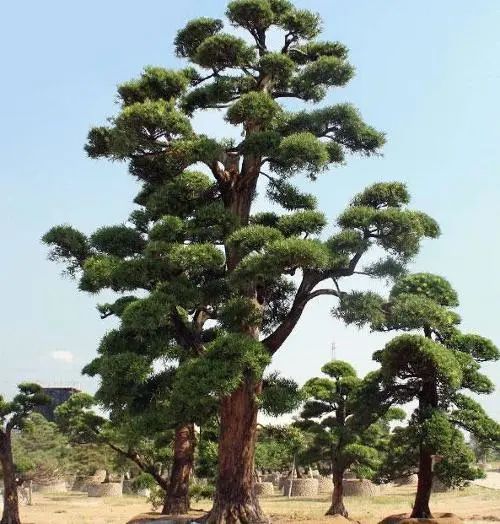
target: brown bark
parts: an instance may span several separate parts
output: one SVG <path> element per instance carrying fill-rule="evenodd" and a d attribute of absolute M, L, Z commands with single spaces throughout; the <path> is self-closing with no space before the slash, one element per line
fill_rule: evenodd
<path fill-rule="evenodd" d="M 417 491 L 411 517 L 416 518 L 432 518 L 432 514 L 429 507 L 429 503 L 432 490 L 433 473 L 432 460 L 432 455 L 433 451 L 427 448 L 423 442 L 420 446 L 419 466 Z M 434 377 L 430 377 L 423 382 L 421 391 L 419 397 L 419 408 L 421 421 L 424 421 L 429 409 L 437 407 L 438 403 L 438 395 L 436 383 Z"/>
<path fill-rule="evenodd" d="M 162 514 L 175 515 L 187 514 L 190 509 L 189 486 L 190 477 L 193 469 L 195 441 L 194 426 L 190 423 L 177 428 L 175 433 L 174 450 L 174 459 Z"/>
<path fill-rule="evenodd" d="M 301 283 L 298 289 L 292 306 L 286 317 L 276 329 L 267 337 L 262 341 L 270 353 L 273 354 L 279 349 L 286 340 L 297 324 L 310 297 L 310 293 L 314 288 L 322 279 L 321 275 L 312 271 L 305 272 Z"/>
<path fill-rule="evenodd" d="M 429 507 L 429 503 L 432 490 L 432 482 L 433 478 L 432 465 L 432 455 L 426 449 L 421 449 L 420 453 L 419 464 L 418 481 L 416 497 L 411 515 L 412 518 L 432 518 L 432 514 Z"/>
<path fill-rule="evenodd" d="M 220 425 L 218 460 L 218 475 L 213 507 L 205 520 L 209 523 L 222 524 L 253 523 L 267 522 L 254 491 L 254 458 L 257 428 L 257 418 L 258 408 L 255 397 L 261 390 L 261 382 L 256 383 L 247 378 L 241 386 L 229 395 L 221 399 L 219 407 Z M 261 156 L 249 154 L 242 157 L 236 156 L 224 162 L 225 174 L 221 191 L 225 208 L 232 212 L 239 226 L 246 226 L 249 221 L 252 201 L 255 195 L 261 164 Z M 226 245 L 226 264 L 229 274 L 235 269 L 240 260 L 240 254 Z M 260 327 L 258 324 L 249 326 L 241 326 L 243 331 L 258 340 Z M 260 307 L 261 303 L 255 288 L 251 286 L 244 294 Z M 246 136 L 258 131 L 260 127 L 247 122 L 244 127 Z M 267 87 L 263 85 L 259 88 L 264 91 Z"/>
<path fill-rule="evenodd" d="M 335 471 L 333 475 L 333 483 L 334 487 L 332 497 L 332 503 L 326 515 L 340 515 L 347 518 L 348 514 L 343 502 L 343 471 Z"/>
<path fill-rule="evenodd" d="M 19 513 L 17 483 L 14 466 L 10 438 L 10 434 L 0 434 L 0 460 L 2 467 L 4 486 L 3 504 L 4 504 L 2 517 L 0 524 L 21 524 Z"/>
<path fill-rule="evenodd" d="M 213 507 L 206 520 L 209 524 L 259 523 L 267 521 L 260 507 L 258 499 L 254 492 L 254 455 L 256 436 L 256 425 L 258 408 L 255 397 L 260 392 L 261 384 L 256 384 L 248 379 L 235 391 L 221 400 L 220 411 L 219 459 L 217 486 Z"/>

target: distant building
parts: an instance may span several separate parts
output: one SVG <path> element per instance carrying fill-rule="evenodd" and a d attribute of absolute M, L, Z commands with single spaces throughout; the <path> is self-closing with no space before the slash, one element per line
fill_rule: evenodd
<path fill-rule="evenodd" d="M 43 389 L 44 393 L 48 395 L 51 399 L 51 403 L 46 405 L 37 407 L 35 411 L 41 414 L 48 420 L 53 422 L 55 420 L 54 411 L 57 407 L 69 399 L 71 395 L 75 393 L 80 392 L 78 389 L 71 387 L 48 387 Z"/>

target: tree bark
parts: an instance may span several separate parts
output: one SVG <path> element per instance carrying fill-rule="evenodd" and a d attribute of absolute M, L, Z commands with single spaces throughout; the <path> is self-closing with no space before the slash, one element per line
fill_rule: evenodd
<path fill-rule="evenodd" d="M 189 486 L 190 477 L 192 472 L 194 459 L 195 440 L 194 427 L 191 423 L 177 428 L 175 433 L 174 450 L 174 459 L 162 514 L 175 515 L 187 514 L 190 509 Z"/>
<path fill-rule="evenodd" d="M 219 408 L 220 426 L 218 456 L 218 474 L 213 506 L 205 520 L 209 524 L 244 524 L 268 522 L 263 513 L 257 497 L 254 492 L 254 460 L 257 426 L 258 405 L 255 398 L 261 391 L 262 385 L 260 380 L 256 383 L 247 377 L 240 387 L 220 400 Z M 233 214 L 239 227 L 248 226 L 252 202 L 255 195 L 261 164 L 261 156 L 248 154 L 241 158 L 237 156 L 225 161 L 225 169 L 228 175 L 229 183 L 220 188 L 225 208 Z M 240 261 L 241 255 L 227 244 L 225 248 L 227 272 L 231 273 Z M 242 326 L 242 331 L 257 340 L 259 339 L 260 322 L 255 325 Z M 244 294 L 259 307 L 261 306 L 257 291 L 253 286 Z M 245 137 L 260 130 L 259 126 L 247 124 L 245 126 Z M 266 86 L 262 85 L 260 89 L 265 90 Z"/>
<path fill-rule="evenodd" d="M 248 378 L 238 389 L 221 400 L 220 411 L 219 457 L 217 487 L 213 507 L 206 519 L 206 523 L 213 524 L 261 523 L 267 521 L 262 511 L 257 497 L 254 492 L 254 455 L 256 436 L 256 425 L 258 408 L 255 397 L 260 392 L 261 384 L 255 384 Z"/>
<path fill-rule="evenodd" d="M 334 471 L 333 478 L 333 483 L 334 487 L 332 497 L 332 503 L 326 515 L 340 515 L 347 518 L 348 514 L 343 502 L 343 471 Z"/>
<path fill-rule="evenodd" d="M 429 503 L 432 490 L 432 482 L 433 478 L 432 465 L 432 454 L 427 450 L 421 448 L 420 453 L 417 492 L 411 516 L 413 518 L 432 518 L 432 514 L 429 508 Z"/>
<path fill-rule="evenodd" d="M 21 524 L 19 513 L 18 494 L 17 488 L 18 488 L 16 479 L 13 459 L 10 439 L 10 435 L 2 434 L 0 437 L 0 460 L 2 467 L 4 485 L 3 506 L 3 512 L 0 524 Z"/>
<path fill-rule="evenodd" d="M 412 518 L 432 518 L 432 514 L 429 507 L 429 503 L 432 490 L 433 473 L 432 460 L 432 455 L 433 451 L 426 446 L 424 442 L 420 442 L 419 465 L 417 491 L 413 508 L 411 515 Z M 429 409 L 437 407 L 438 403 L 438 394 L 436 382 L 433 376 L 428 379 L 424 380 L 419 397 L 419 412 L 420 421 L 424 422 L 427 416 Z"/>

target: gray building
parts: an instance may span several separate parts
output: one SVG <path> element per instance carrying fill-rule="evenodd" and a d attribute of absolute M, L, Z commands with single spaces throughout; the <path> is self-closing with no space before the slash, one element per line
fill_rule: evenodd
<path fill-rule="evenodd" d="M 51 400 L 50 404 L 45 405 L 37 407 L 36 411 L 44 416 L 48 420 L 53 422 L 55 418 L 54 413 L 54 409 L 69 399 L 71 395 L 75 393 L 80 392 L 78 389 L 71 387 L 48 387 L 43 389 L 44 393 L 49 396 Z"/>

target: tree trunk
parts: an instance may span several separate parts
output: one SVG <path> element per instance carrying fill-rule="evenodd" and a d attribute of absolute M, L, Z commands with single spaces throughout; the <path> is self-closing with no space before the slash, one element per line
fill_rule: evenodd
<path fill-rule="evenodd" d="M 254 396 L 260 392 L 261 384 L 256 384 L 248 379 L 230 395 L 222 398 L 220 405 L 220 422 L 218 475 L 215 498 L 213 507 L 206 519 L 206 523 L 213 524 L 263 523 L 267 521 L 260 507 L 258 499 L 254 492 L 254 453 L 256 437 L 256 427 L 258 407 Z"/>
<path fill-rule="evenodd" d="M 412 512 L 411 517 L 416 518 L 433 518 L 429 507 L 429 503 L 432 490 L 433 473 L 432 468 L 432 456 L 429 451 L 421 448 L 420 453 L 417 491 L 415 501 Z"/>
<path fill-rule="evenodd" d="M 333 483 L 334 487 L 332 497 L 332 503 L 326 515 L 340 515 L 347 518 L 348 514 L 343 502 L 343 471 L 335 471 L 333 475 Z"/>
<path fill-rule="evenodd" d="M 194 427 L 191 423 L 177 428 L 175 433 L 174 450 L 174 459 L 162 514 L 175 515 L 187 514 L 190 509 L 189 486 L 190 477 L 193 469 L 195 441 Z"/>
<path fill-rule="evenodd" d="M 433 473 L 432 456 L 433 450 L 428 449 L 421 441 L 419 455 L 419 467 L 417 491 L 411 517 L 416 518 L 433 518 L 429 507 L 429 503 L 432 490 Z M 419 414 L 420 422 L 424 422 L 429 413 L 429 409 L 434 408 L 438 405 L 438 395 L 436 381 L 432 378 L 423 382 L 421 391 L 419 397 Z"/>
<path fill-rule="evenodd" d="M 21 524 L 19 513 L 18 494 L 17 487 L 18 489 L 15 473 L 10 438 L 4 434 L 0 438 L 0 459 L 2 467 L 4 485 L 3 506 L 4 504 L 2 517 L 0 524 Z"/>
<path fill-rule="evenodd" d="M 262 386 L 261 381 L 253 382 L 250 378 L 246 378 L 242 385 L 230 394 L 221 399 L 219 407 L 220 425 L 218 456 L 218 475 L 213 506 L 205 521 L 209 524 L 248 524 L 268 522 L 262 511 L 257 497 L 254 492 L 254 459 L 256 438 L 258 406 L 255 398 L 261 391 Z M 252 201 L 255 195 L 261 164 L 261 156 L 248 154 L 241 158 L 233 158 L 225 167 L 230 175 L 231 183 L 222 194 L 225 208 L 233 214 L 240 227 L 248 225 Z M 225 245 L 227 273 L 233 272 L 242 257 L 237 251 Z M 254 325 L 242 326 L 242 331 L 257 340 L 259 339 L 259 322 Z M 252 285 L 245 295 L 256 303 L 257 308 L 262 305 L 256 290 Z M 245 129 L 245 137 L 260 130 L 259 126 L 246 124 Z M 242 167 L 238 173 L 240 161 Z"/>

